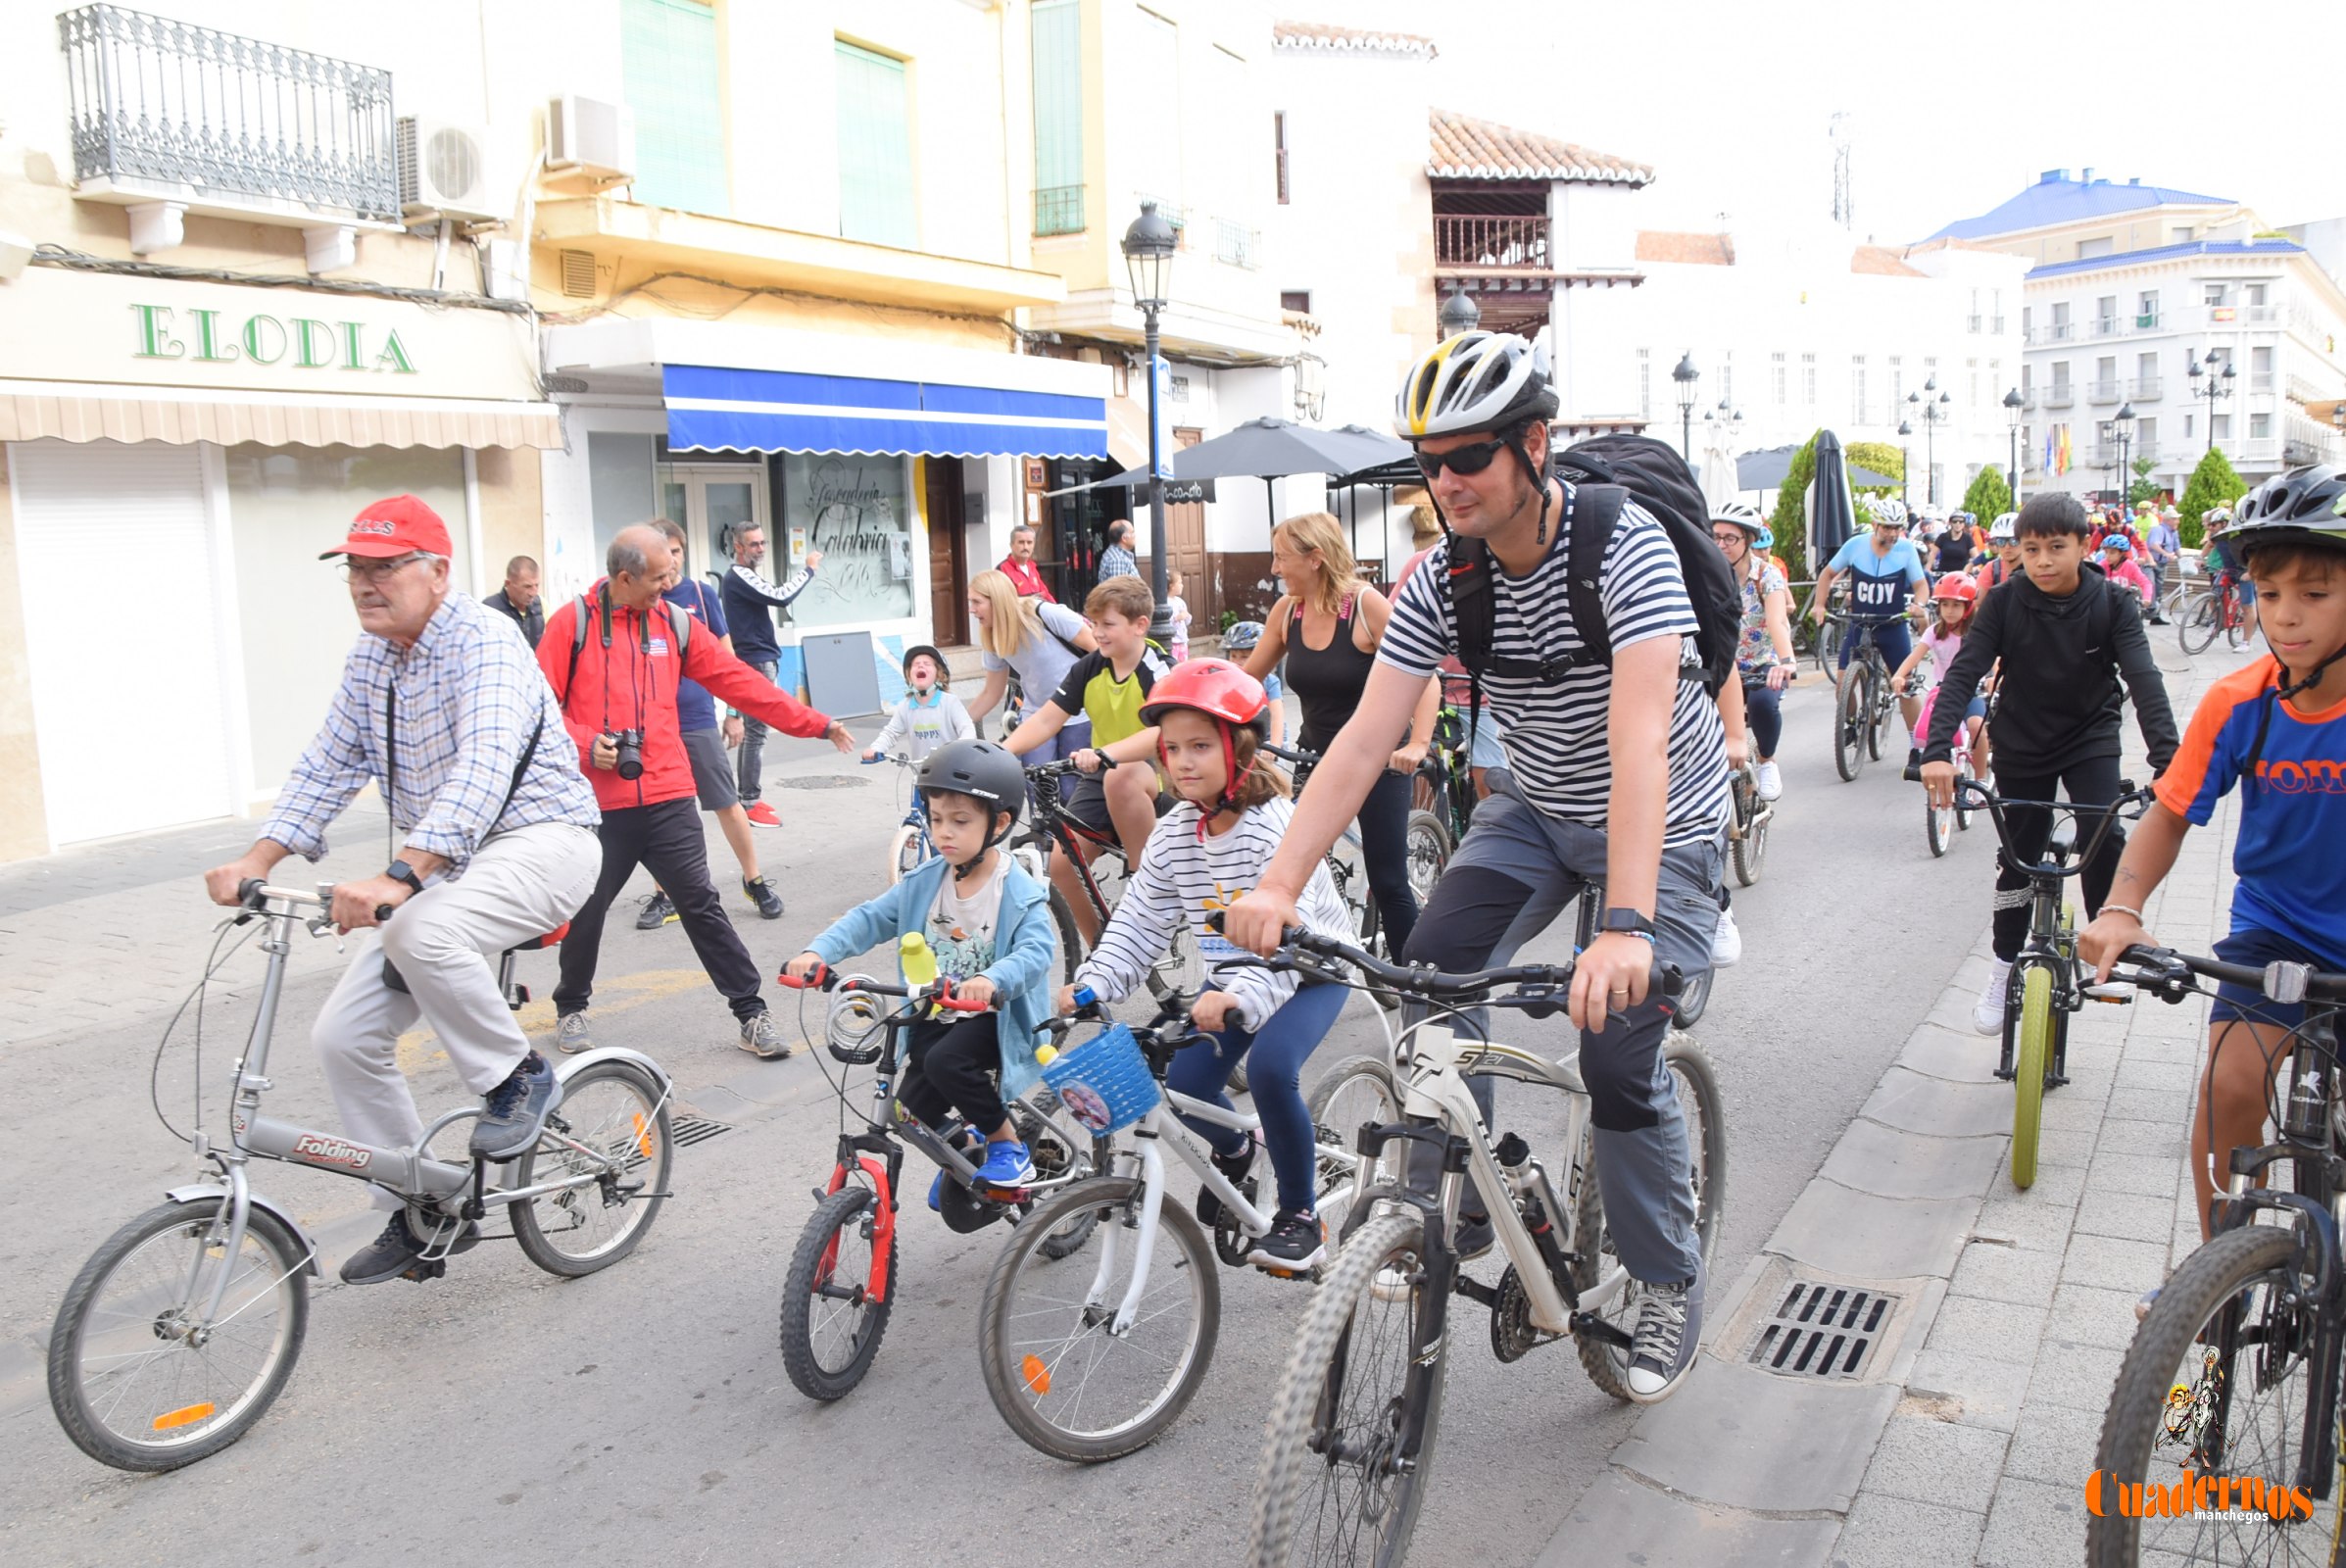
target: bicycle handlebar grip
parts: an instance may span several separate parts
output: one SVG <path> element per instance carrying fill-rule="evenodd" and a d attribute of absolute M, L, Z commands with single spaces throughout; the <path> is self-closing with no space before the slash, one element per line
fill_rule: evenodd
<path fill-rule="evenodd" d="M 1648 974 L 1648 996 L 1679 997 L 1685 988 L 1685 977 L 1675 964 L 1656 962 Z"/>
<path fill-rule="evenodd" d="M 799 990 L 811 989 L 828 990 L 834 977 L 828 964 L 819 961 L 811 975 L 803 980 L 792 977 L 786 968 L 776 974 L 777 983 L 786 987 Z"/>
<path fill-rule="evenodd" d="M 374 920 L 379 925 L 386 923 L 391 917 L 394 912 L 395 906 L 386 904 L 376 906 L 373 911 Z"/>
<path fill-rule="evenodd" d="M 248 906 L 257 906 L 260 902 L 260 894 L 266 883 L 264 878 L 254 877 L 243 879 L 238 886 L 238 903 Z"/>

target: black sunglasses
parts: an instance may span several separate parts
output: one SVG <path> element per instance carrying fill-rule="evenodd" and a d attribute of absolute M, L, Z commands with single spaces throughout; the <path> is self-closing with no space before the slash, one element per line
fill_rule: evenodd
<path fill-rule="evenodd" d="M 1464 446 L 1440 454 L 1419 450 L 1415 454 L 1417 465 L 1429 480 L 1438 479 L 1445 466 L 1461 476 L 1477 474 L 1488 468 L 1499 453 L 1507 449 L 1507 442 L 1501 438 Z"/>

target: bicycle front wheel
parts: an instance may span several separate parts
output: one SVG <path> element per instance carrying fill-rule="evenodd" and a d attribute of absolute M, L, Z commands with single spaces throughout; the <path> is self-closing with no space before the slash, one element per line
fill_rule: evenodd
<path fill-rule="evenodd" d="M 896 1289 L 896 1245 L 891 1230 L 885 1257 L 877 1256 L 876 1194 L 868 1188 L 851 1185 L 822 1199 L 803 1232 L 786 1277 L 780 1314 L 780 1343 L 786 1372 L 794 1386 L 809 1398 L 831 1402 L 856 1388 L 874 1360 L 893 1308 Z"/>
<path fill-rule="evenodd" d="M 1926 799 L 1926 818 L 1927 844 L 1933 858 L 1946 855 L 1956 828 L 1954 806 L 1937 807 Z"/>
<path fill-rule="evenodd" d="M 2187 655 L 2196 655 L 2211 646 L 2220 628 L 2221 616 L 2214 595 L 2202 592 L 2187 602 L 2177 619 L 2177 635 L 2180 646 Z"/>
<path fill-rule="evenodd" d="M 2249 1225 L 2220 1234 L 2191 1254 L 2164 1286 L 2123 1361 L 2087 1487 L 2086 1559 L 2095 1568 L 2133 1568 L 2137 1562 L 2333 1564 L 2339 1560 L 2340 1488 L 2317 1500 L 2309 1488 L 2293 1491 L 2302 1463 L 2308 1402 L 2334 1400 L 2335 1392 L 2313 1387 L 2319 1315 L 2291 1272 L 2296 1237 L 2285 1226 Z M 2157 1517 L 2144 1517 L 2154 1491 L 2162 1503 Z"/>
<path fill-rule="evenodd" d="M 1257 1568 L 1402 1563 L 1416 1527 L 1434 1455 L 1446 1365 L 1443 1345 L 1427 1346 L 1429 1317 L 1437 1314 L 1426 1274 L 1422 1223 L 1413 1213 L 1372 1219 L 1348 1242 L 1305 1313 L 1274 1398 L 1255 1487 L 1247 1562 Z"/>
<path fill-rule="evenodd" d="M 892 838 L 888 855 L 891 886 L 898 883 L 931 854 L 921 830 L 910 822 L 900 826 Z"/>
<path fill-rule="evenodd" d="M 228 1255 L 224 1199 L 159 1205 L 123 1226 L 85 1264 L 67 1291 L 52 1331 L 46 1363 L 53 1411 L 70 1439 L 88 1456 L 124 1471 L 161 1472 L 192 1463 L 233 1444 L 268 1410 L 291 1374 L 306 1334 L 310 1254 L 302 1243 L 266 1209 L 251 1206 L 245 1235 L 234 1256 Z M 223 1269 L 228 1277 L 218 1314 L 209 1309 Z"/>
<path fill-rule="evenodd" d="M 1843 781 L 1854 781 L 1862 769 L 1865 759 L 1864 730 L 1867 718 L 1868 701 L 1861 668 L 1852 667 L 1841 674 L 1835 707 L 1834 756 L 1836 770 Z"/>
<path fill-rule="evenodd" d="M 1732 857 L 1735 875 L 1740 886 L 1751 887 L 1761 878 L 1772 812 L 1764 807 L 1755 805 L 1751 817 L 1732 843 Z"/>
<path fill-rule="evenodd" d="M 1367 1188 L 1393 1181 L 1398 1175 L 1398 1156 L 1391 1152 L 1377 1160 L 1364 1159 L 1356 1151 L 1358 1137 L 1363 1125 L 1389 1125 L 1400 1119 L 1400 1101 L 1390 1066 L 1380 1057 L 1359 1054 L 1337 1062 L 1317 1080 L 1305 1102 L 1318 1151 L 1315 1176 L 1317 1212 L 1331 1237 L 1341 1234 L 1344 1223 Z"/>
<path fill-rule="evenodd" d="M 2226 615 L 2224 628 L 2228 648 L 2235 650 L 2243 649 L 2254 636 L 2256 628 L 2252 616 L 2253 612 L 2234 607 Z"/>
<path fill-rule="evenodd" d="M 2034 1182 L 2041 1125 L 2042 1101 L 2053 1042 L 2052 974 L 2042 962 L 2028 964 L 2023 972 L 2020 1011 L 2016 1025 L 2014 1138 L 2010 1161 L 2011 1178 L 2016 1188 L 2027 1190 Z"/>
<path fill-rule="evenodd" d="M 525 1256 L 543 1270 L 564 1277 L 582 1277 L 619 1261 L 637 1247 L 664 1201 L 673 1156 L 669 1110 L 664 1094 L 644 1070 L 621 1059 L 591 1064 L 563 1080 L 563 1097 L 537 1143 L 513 1164 L 513 1185 L 518 1188 L 561 1182 L 571 1183 L 562 1190 L 512 1205 L 513 1234 Z"/>
<path fill-rule="evenodd" d="M 1440 816 L 1428 809 L 1414 809 L 1406 820 L 1405 841 L 1409 884 L 1422 911 L 1431 899 L 1453 848 L 1450 837 Z M 1400 961 L 1400 955 L 1393 955 L 1393 961 Z"/>
<path fill-rule="evenodd" d="M 1116 1325 L 1142 1264 L 1140 1224 L 1146 1188 L 1132 1177 L 1108 1177 L 1077 1185 L 1044 1201 L 1014 1232 L 988 1278 L 980 1311 L 981 1367 L 989 1394 L 1007 1426 L 1033 1447 L 1059 1459 L 1090 1463 L 1117 1458 L 1152 1443 L 1186 1409 L 1209 1367 L 1218 1331 L 1220 1283 L 1209 1242 L 1184 1205 L 1162 1201 L 1135 1310 L 1122 1331 Z M 1080 1257 L 1054 1261 L 1041 1244 L 1054 1230 L 1087 1221 L 1098 1225 L 1098 1244 Z"/>
<path fill-rule="evenodd" d="M 1879 761 L 1882 757 L 1883 738 L 1892 705 L 1888 692 L 1888 673 L 1877 657 L 1870 657 L 1867 663 L 1866 678 L 1867 748 L 1870 760 Z"/>

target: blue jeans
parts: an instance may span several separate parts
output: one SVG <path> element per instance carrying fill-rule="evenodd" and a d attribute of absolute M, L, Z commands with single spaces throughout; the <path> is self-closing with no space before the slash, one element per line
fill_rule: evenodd
<path fill-rule="evenodd" d="M 757 803 L 760 799 L 762 751 L 769 726 L 745 710 L 742 714 L 744 735 L 736 759 L 736 791 L 740 801 L 745 806 Z M 779 667 L 778 661 L 757 661 L 750 665 L 769 682 L 773 682 Z"/>
<path fill-rule="evenodd" d="M 1847 669 L 1858 647 L 1865 637 L 1871 636 L 1890 670 L 1894 672 L 1912 653 L 1911 635 L 1907 621 L 1902 616 L 1894 619 L 1852 622 L 1839 650 L 1838 668 Z"/>
<path fill-rule="evenodd" d="M 1757 757 L 1764 759 L 1775 756 L 1782 735 L 1781 693 L 1767 684 L 1765 671 L 1756 674 L 1745 672 L 1742 677 L 1747 722 Z"/>
<path fill-rule="evenodd" d="M 1300 1067 L 1332 1026 L 1349 994 L 1348 988 L 1326 983 L 1305 985 L 1255 1031 L 1231 1027 L 1184 1048 L 1171 1061 L 1166 1079 L 1170 1088 L 1189 1098 L 1233 1109 L 1224 1089 L 1232 1064 L 1248 1057 L 1248 1085 L 1269 1150 L 1281 1208 L 1307 1213 L 1315 1209 L 1316 1138 L 1299 1085 Z M 1183 1121 L 1225 1156 L 1238 1153 L 1246 1144 L 1245 1134 L 1184 1116 Z"/>

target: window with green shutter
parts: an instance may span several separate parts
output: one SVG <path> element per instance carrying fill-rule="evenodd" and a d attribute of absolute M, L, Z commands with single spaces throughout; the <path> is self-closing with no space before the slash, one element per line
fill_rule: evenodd
<path fill-rule="evenodd" d="M 1036 0 L 1031 18 L 1033 113 L 1035 145 L 1035 199 L 1034 233 L 1039 236 L 1081 232 L 1086 229 L 1080 0 Z"/>
<path fill-rule="evenodd" d="M 704 0 L 622 0 L 623 86 L 635 118 L 638 168 L 632 190 L 638 202 L 716 216 L 728 215 L 724 129 L 721 119 L 714 7 Z"/>
<path fill-rule="evenodd" d="M 844 237 L 908 249 L 918 248 L 910 146 L 905 62 L 839 40 L 835 45 L 839 134 L 840 232 Z"/>

